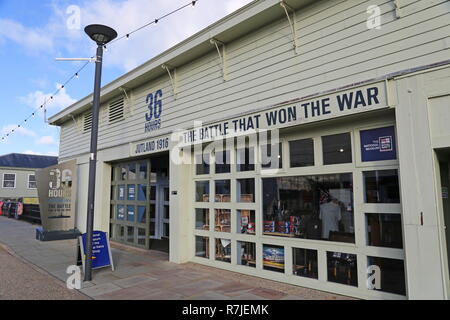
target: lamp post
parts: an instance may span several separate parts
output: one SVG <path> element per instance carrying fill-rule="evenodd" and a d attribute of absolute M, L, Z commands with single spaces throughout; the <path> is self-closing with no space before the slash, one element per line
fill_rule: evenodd
<path fill-rule="evenodd" d="M 88 193 L 86 237 L 86 253 L 85 274 L 84 281 L 92 281 L 92 243 L 94 223 L 95 182 L 96 174 L 98 127 L 100 103 L 101 76 L 102 72 L 103 47 L 108 43 L 117 37 L 117 32 L 111 28 L 103 25 L 94 24 L 86 27 L 85 31 L 90 38 L 97 43 L 97 52 L 95 60 L 95 76 L 93 100 L 92 115 L 92 124 L 90 150 L 89 174 Z"/>

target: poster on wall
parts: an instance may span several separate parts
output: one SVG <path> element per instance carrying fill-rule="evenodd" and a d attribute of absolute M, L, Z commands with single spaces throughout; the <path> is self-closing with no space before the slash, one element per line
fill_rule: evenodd
<path fill-rule="evenodd" d="M 75 211 L 76 189 L 77 178 L 76 169 L 76 160 L 65 162 L 48 168 L 36 170 L 36 174 L 40 209 L 43 229 L 48 232 L 51 231 L 66 231 L 75 229 Z"/>
<path fill-rule="evenodd" d="M 362 162 L 374 161 L 393 160 L 397 159 L 396 151 L 395 130 L 394 126 L 389 126 L 391 127 L 386 127 L 374 129 L 360 131 L 361 147 L 361 152 Z"/>

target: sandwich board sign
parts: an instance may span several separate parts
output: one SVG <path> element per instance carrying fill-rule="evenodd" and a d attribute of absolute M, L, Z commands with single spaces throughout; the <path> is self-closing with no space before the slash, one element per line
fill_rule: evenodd
<path fill-rule="evenodd" d="M 92 247 L 92 269 L 95 269 L 107 267 L 111 267 L 114 272 L 114 267 L 109 240 L 108 233 L 99 231 L 93 231 Z M 83 233 L 79 238 L 83 268 L 85 270 L 86 248 L 87 234 Z"/>

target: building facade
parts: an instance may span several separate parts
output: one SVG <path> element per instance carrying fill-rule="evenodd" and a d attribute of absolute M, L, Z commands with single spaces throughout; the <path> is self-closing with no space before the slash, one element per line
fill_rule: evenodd
<path fill-rule="evenodd" d="M 38 199 L 37 191 L 35 169 L 44 168 L 58 163 L 58 157 L 21 154 L 16 154 L 14 153 L 0 156 L 0 175 L 1 179 L 0 200 L 17 200 L 25 198 L 31 198 Z"/>
<path fill-rule="evenodd" d="M 449 1 L 327 0 L 256 0 L 102 88 L 99 132 L 95 228 L 109 232 L 112 240 L 138 247 L 168 251 L 170 261 L 180 263 L 191 261 L 245 274 L 366 299 L 448 299 L 450 292 L 448 257 L 450 236 L 445 226 L 449 219 L 450 81 L 450 5 Z M 88 96 L 52 117 L 50 122 L 61 127 L 59 162 L 76 159 L 78 165 L 77 228 L 85 232 L 92 96 Z"/>

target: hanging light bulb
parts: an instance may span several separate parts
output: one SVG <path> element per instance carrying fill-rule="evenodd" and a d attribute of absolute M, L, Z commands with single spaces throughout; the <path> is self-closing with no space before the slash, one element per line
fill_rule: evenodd
<path fill-rule="evenodd" d="M 79 77 L 78 72 L 77 74 L 76 72 L 75 76 L 78 80 Z"/>
<path fill-rule="evenodd" d="M 196 3 L 197 0 L 193 0 L 195 1 L 192 1 L 192 7 L 194 7 Z"/>
<path fill-rule="evenodd" d="M 130 36 L 129 34 L 126 34 L 126 39 L 129 40 Z"/>

